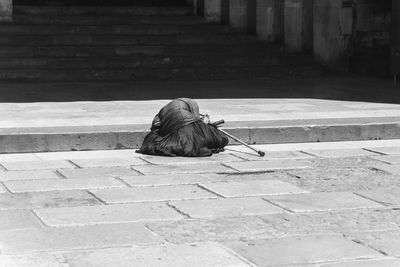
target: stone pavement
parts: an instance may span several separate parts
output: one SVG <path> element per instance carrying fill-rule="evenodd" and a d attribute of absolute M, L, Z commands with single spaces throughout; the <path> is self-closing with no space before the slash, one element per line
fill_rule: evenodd
<path fill-rule="evenodd" d="M 213 122 L 223 118 L 226 122 L 224 129 L 247 142 L 261 144 L 270 143 L 346 141 L 384 139 L 400 139 L 400 104 L 390 104 L 313 99 L 266 98 L 252 99 L 240 99 L 198 99 L 201 111 L 211 114 Z M 155 100 L 151 101 L 122 101 L 90 102 L 0 103 L 0 112 L 3 116 L 0 120 L 0 150 L 4 153 L 109 149 L 136 148 L 141 144 L 154 116 L 169 100 Z"/>
<path fill-rule="evenodd" d="M 400 266 L 400 140 L 372 141 L 262 145 L 257 147 L 267 152 L 266 158 L 259 158 L 240 146 L 230 146 L 227 151 L 209 158 L 169 158 L 140 155 L 131 150 L 5 154 L 0 154 L 0 267 L 32 267 L 167 266 L 312 266 L 329 267 Z"/>

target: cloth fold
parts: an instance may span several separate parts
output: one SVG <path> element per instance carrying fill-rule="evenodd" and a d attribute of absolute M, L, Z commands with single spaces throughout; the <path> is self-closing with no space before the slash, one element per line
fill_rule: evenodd
<path fill-rule="evenodd" d="M 221 152 L 228 143 L 228 138 L 214 126 L 203 122 L 200 117 L 199 106 L 194 100 L 187 98 L 179 98 L 172 101 L 161 109 L 154 119 L 151 127 L 151 131 L 145 138 L 141 147 L 137 152 L 139 153 L 153 155 L 174 156 L 201 157 L 210 156 L 214 153 Z"/>

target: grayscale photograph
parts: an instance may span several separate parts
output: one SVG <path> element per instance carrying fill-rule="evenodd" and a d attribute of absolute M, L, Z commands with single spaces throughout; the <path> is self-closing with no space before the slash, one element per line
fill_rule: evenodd
<path fill-rule="evenodd" d="M 400 267 L 400 0 L 0 0 L 0 267 Z"/>

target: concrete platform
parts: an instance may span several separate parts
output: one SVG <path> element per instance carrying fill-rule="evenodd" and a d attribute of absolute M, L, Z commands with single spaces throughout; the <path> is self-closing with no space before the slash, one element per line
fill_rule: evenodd
<path fill-rule="evenodd" d="M 251 144 L 264 144 L 306 142 L 347 141 L 364 140 L 391 139 L 400 138 L 400 104 L 389 104 L 313 99 L 291 99 L 283 98 L 269 99 L 265 98 L 253 99 L 237 99 L 198 99 L 201 111 L 210 114 L 213 121 L 224 119 L 226 123 L 223 128 L 232 134 Z M 3 116 L 0 120 L 0 151 L 4 153 L 85 150 L 132 149 L 140 146 L 154 116 L 169 100 L 145 101 L 68 102 L 22 103 L 6 103 L 0 104 L 0 112 Z"/>

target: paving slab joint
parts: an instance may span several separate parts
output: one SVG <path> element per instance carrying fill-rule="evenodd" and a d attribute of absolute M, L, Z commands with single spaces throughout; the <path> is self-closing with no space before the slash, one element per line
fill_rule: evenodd
<path fill-rule="evenodd" d="M 182 211 L 175 206 L 169 202 L 166 202 L 166 205 L 171 208 L 184 217 L 188 219 L 192 219 L 192 217 L 188 214 Z"/>
<path fill-rule="evenodd" d="M 384 256 L 390 256 L 387 253 L 382 250 L 376 248 L 363 242 L 362 241 L 347 235 L 348 234 L 343 234 L 343 237 L 350 240 L 355 243 L 361 245 L 365 247 L 367 247 L 375 251 L 376 251 Z"/>
<path fill-rule="evenodd" d="M 224 196 L 213 191 L 202 185 L 197 183 L 196 186 L 202 189 L 203 190 L 204 190 L 219 197 L 219 198 L 223 198 L 223 199 L 227 197 L 224 197 Z"/>
<path fill-rule="evenodd" d="M 92 192 L 89 190 L 85 190 L 88 194 L 97 200 L 104 205 L 109 205 L 109 204 L 98 197 Z"/>

